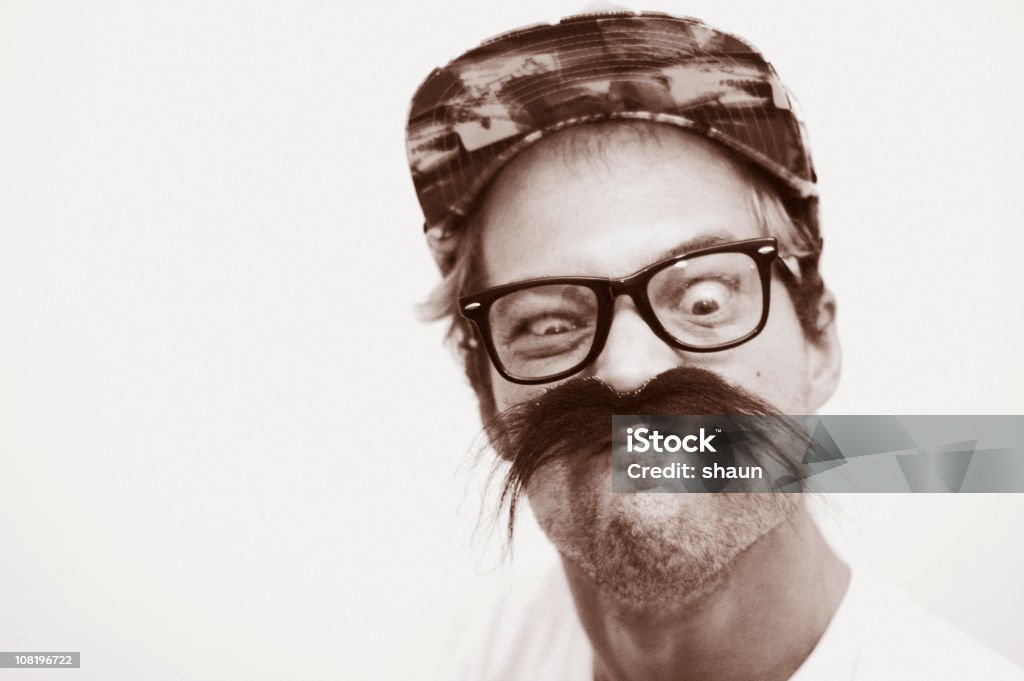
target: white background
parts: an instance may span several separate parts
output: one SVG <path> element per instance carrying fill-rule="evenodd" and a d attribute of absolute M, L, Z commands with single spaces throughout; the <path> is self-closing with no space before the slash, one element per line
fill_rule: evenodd
<path fill-rule="evenodd" d="M 0 672 L 3 678 L 63 679 L 300 678 L 409 678 L 442 649 L 458 599 L 478 601 L 551 557 L 535 527 L 524 525 L 512 570 L 493 569 L 493 555 L 472 547 L 477 474 L 465 472 L 478 428 L 473 398 L 440 341 L 443 328 L 418 324 L 413 309 L 436 280 L 404 158 L 403 126 L 409 98 L 426 72 L 491 34 L 578 11 L 579 4 L 547 1 L 382 3 L 290 2 L 31 2 L 4 0 L 0 4 L 0 650 L 82 651 L 81 671 Z M 845 378 L 827 413 L 1023 413 L 1021 333 L 1021 190 L 1024 8 L 1016 2 L 692 2 L 645 6 L 695 16 L 747 37 L 764 50 L 799 98 L 808 121 L 824 199 L 825 277 L 838 296 Z M 923 604 L 1024 665 L 1023 495 L 842 498 L 825 519 L 841 551 L 882 569 Z"/>

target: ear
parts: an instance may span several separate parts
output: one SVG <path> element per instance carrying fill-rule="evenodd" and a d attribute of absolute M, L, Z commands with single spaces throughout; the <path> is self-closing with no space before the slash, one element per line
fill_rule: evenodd
<path fill-rule="evenodd" d="M 814 413 L 830 399 L 837 388 L 841 372 L 842 359 L 836 324 L 836 303 L 834 295 L 827 288 L 822 295 L 818 305 L 814 336 L 808 335 L 808 382 L 809 386 L 808 397 L 808 413 Z"/>

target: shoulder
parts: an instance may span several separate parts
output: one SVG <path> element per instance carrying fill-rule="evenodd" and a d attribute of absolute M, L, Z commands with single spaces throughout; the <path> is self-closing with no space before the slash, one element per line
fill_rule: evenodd
<path fill-rule="evenodd" d="M 958 628 L 917 605 L 901 592 L 876 575 L 866 574 L 857 577 L 856 593 L 851 586 L 851 596 L 859 601 L 853 608 L 863 631 L 862 645 L 857 659 L 855 679 L 866 681 L 897 679 L 901 681 L 927 680 L 932 681 L 983 679 L 987 681 L 1024 681 L 1024 671 Z"/>
<path fill-rule="evenodd" d="M 591 676 L 591 654 L 588 642 L 577 617 L 573 601 L 561 567 L 553 565 L 543 570 L 521 578 L 487 608 L 490 612 L 472 622 L 464 622 L 458 653 L 458 678 L 476 681 L 542 681 L 549 679 L 563 681 L 589 680 Z"/>

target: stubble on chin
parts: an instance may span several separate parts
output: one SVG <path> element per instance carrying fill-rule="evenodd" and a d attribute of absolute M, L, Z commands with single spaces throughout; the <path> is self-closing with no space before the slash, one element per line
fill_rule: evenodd
<path fill-rule="evenodd" d="M 539 471 L 526 492 L 541 528 L 563 556 L 605 592 L 624 603 L 639 605 L 650 603 L 689 604 L 707 595 L 726 577 L 732 564 L 742 553 L 790 517 L 798 506 L 798 495 L 763 493 L 612 493 L 606 457 L 603 465 L 587 466 L 586 473 L 556 461 Z"/>

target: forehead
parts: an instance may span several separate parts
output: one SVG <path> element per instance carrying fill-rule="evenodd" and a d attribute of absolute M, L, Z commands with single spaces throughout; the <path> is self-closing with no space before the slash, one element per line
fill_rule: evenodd
<path fill-rule="evenodd" d="M 685 244 L 713 239 L 736 240 L 762 235 L 753 206 L 750 178 L 723 148 L 697 135 L 670 126 L 605 123 L 572 127 L 538 142 L 511 161 L 492 182 L 474 218 L 474 228 L 479 230 L 485 285 L 493 286 L 529 278 L 560 275 L 625 276 Z"/>

